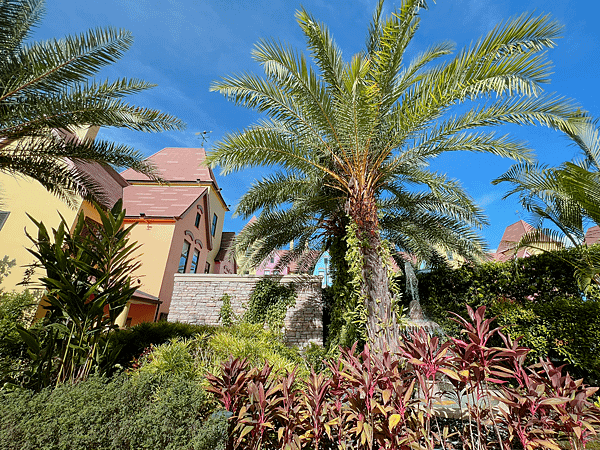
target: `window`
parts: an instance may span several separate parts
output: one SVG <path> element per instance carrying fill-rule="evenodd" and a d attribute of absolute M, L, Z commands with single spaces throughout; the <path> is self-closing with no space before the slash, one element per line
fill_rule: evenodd
<path fill-rule="evenodd" d="M 178 269 L 178 273 L 185 273 L 185 269 L 186 267 L 190 249 L 190 243 L 184 240 L 182 251 L 181 253 L 179 265 Z"/>
<path fill-rule="evenodd" d="M 215 236 L 217 225 L 218 220 L 218 216 L 215 214 L 213 215 L 212 228 L 211 233 L 213 237 Z"/>
<path fill-rule="evenodd" d="M 279 270 L 274 270 L 273 273 L 275 275 L 279 275 L 280 274 Z"/>
<path fill-rule="evenodd" d="M 160 313 L 159 320 L 160 321 L 167 321 L 168 315 L 168 313 Z"/>
<path fill-rule="evenodd" d="M 199 229 L 200 222 L 201 218 L 201 214 L 197 212 L 195 222 L 195 227 Z"/>
<path fill-rule="evenodd" d="M 197 269 L 200 252 L 196 248 L 193 253 L 192 261 L 191 264 L 190 269 L 190 273 L 197 273 Z"/>
<path fill-rule="evenodd" d="M 324 258 L 324 265 L 327 265 L 328 263 L 328 258 Z"/>
<path fill-rule="evenodd" d="M 1 211 L 0 212 L 0 230 L 1 230 L 7 219 L 10 213 L 11 212 Z"/>
<path fill-rule="evenodd" d="M 264 273 L 264 275 L 270 275 L 270 270 L 265 270 Z"/>
<path fill-rule="evenodd" d="M 449 261 L 453 261 L 453 253 L 450 251 L 448 251 L 446 255 L 448 260 Z"/>
<path fill-rule="evenodd" d="M 205 268 L 204 273 L 208 274 L 209 272 L 210 274 L 210 267 L 211 267 L 210 263 L 206 262 L 205 264 Z"/>

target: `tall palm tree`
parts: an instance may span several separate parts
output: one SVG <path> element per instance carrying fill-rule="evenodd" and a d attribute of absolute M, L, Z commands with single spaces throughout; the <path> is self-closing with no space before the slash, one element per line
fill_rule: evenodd
<path fill-rule="evenodd" d="M 576 126 L 574 130 L 566 133 L 573 142 L 580 148 L 583 158 L 572 162 L 566 162 L 558 167 L 549 167 L 540 163 L 532 164 L 516 164 L 500 177 L 493 181 L 494 185 L 505 181 L 513 185 L 504 198 L 517 194 L 525 210 L 531 213 L 536 228 L 528 233 L 516 244 L 517 248 L 529 247 L 544 251 L 549 251 L 566 247 L 585 247 L 585 229 L 591 225 L 600 225 L 600 131 L 593 121 Z M 600 286 L 600 255 L 583 251 L 581 260 L 576 262 L 576 275 L 581 288 L 587 290 L 592 283 Z"/>
<path fill-rule="evenodd" d="M 425 0 L 403 0 L 399 9 L 383 19 L 383 0 L 379 1 L 368 32 L 366 48 L 346 62 L 326 27 L 302 9 L 297 14 L 297 20 L 306 37 L 312 63 L 304 55 L 275 40 L 263 40 L 256 45 L 252 56 L 263 66 L 265 78 L 250 74 L 226 77 L 211 87 L 236 103 L 266 114 L 269 118 L 242 131 L 229 134 L 215 146 L 209 159 L 226 173 L 254 166 L 277 166 L 298 177 L 319 177 L 324 185 L 344 199 L 343 213 L 349 217 L 361 272 L 360 290 L 367 308 L 369 338 L 377 349 L 385 349 L 397 341 L 398 331 L 393 314 L 384 247 L 380 230 L 380 200 L 391 199 L 408 172 L 421 168 L 432 158 L 446 151 L 465 150 L 483 152 L 525 160 L 530 153 L 523 143 L 489 131 L 469 132 L 474 128 L 508 123 L 521 124 L 536 123 L 562 129 L 570 129 L 570 122 L 581 115 L 568 101 L 543 93 L 541 84 L 548 81 L 548 63 L 541 51 L 553 45 L 561 27 L 547 16 L 523 15 L 498 26 L 476 43 L 437 65 L 430 64 L 453 53 L 453 46 L 448 43 L 435 44 L 408 64 L 404 64 L 404 53 L 419 28 L 419 12 L 427 6 Z M 452 115 L 452 108 L 462 104 Z"/>
<path fill-rule="evenodd" d="M 154 177 L 153 168 L 145 162 L 142 154 L 127 146 L 105 141 L 82 141 L 73 137 L 78 128 L 93 126 L 123 127 L 135 130 L 156 132 L 171 129 L 181 129 L 184 125 L 179 119 L 156 110 L 137 107 L 126 103 L 124 97 L 147 89 L 153 86 L 141 80 L 89 81 L 101 68 L 120 59 L 133 42 L 131 34 L 127 31 L 110 28 L 91 30 L 78 36 L 73 36 L 41 42 L 25 43 L 42 17 L 44 0 L 7 0 L 0 2 L 0 171 L 34 178 L 50 191 L 68 201 L 76 194 L 97 196 L 101 193 L 96 185 L 65 158 L 73 162 L 83 161 L 130 167 Z"/>

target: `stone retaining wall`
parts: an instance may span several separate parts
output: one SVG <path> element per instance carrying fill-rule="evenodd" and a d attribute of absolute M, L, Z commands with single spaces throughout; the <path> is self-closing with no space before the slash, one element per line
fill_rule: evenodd
<path fill-rule="evenodd" d="M 218 325 L 223 294 L 229 294 L 231 298 L 231 306 L 236 315 L 241 316 L 244 311 L 243 303 L 247 303 L 256 283 L 265 277 L 248 275 L 202 274 L 174 274 L 174 287 L 168 316 L 168 320 L 172 322 L 176 321 L 195 324 Z M 269 276 L 283 283 L 295 283 L 297 294 L 295 307 L 289 308 L 285 320 L 285 330 L 286 340 L 291 344 L 304 346 L 311 342 L 322 345 L 323 341 L 321 278 L 317 276 L 286 275 L 288 276 Z"/>

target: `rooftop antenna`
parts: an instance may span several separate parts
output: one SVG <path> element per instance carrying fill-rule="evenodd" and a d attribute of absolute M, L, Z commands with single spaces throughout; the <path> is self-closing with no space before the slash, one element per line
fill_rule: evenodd
<path fill-rule="evenodd" d="M 211 131 L 204 131 L 202 132 L 196 132 L 195 135 L 201 137 L 198 139 L 201 139 L 203 145 L 208 141 L 209 137 L 208 135 L 213 132 Z"/>

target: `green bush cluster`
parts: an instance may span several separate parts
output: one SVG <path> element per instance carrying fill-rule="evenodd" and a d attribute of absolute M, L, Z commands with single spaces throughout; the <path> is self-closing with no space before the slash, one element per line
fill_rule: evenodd
<path fill-rule="evenodd" d="M 529 357 L 531 362 L 541 357 L 548 357 L 555 361 L 569 363 L 571 371 L 595 385 L 600 379 L 600 358 L 597 353 L 600 340 L 600 296 L 593 290 L 585 298 L 580 291 L 574 276 L 575 269 L 571 263 L 581 259 L 579 248 L 557 252 L 545 253 L 502 263 L 490 263 L 467 265 L 455 270 L 439 268 L 428 273 L 419 274 L 419 291 L 423 309 L 428 317 L 436 321 L 448 332 L 455 335 L 458 330 L 447 311 L 467 317 L 466 304 L 475 307 L 487 304 L 499 325 L 504 326 L 512 338 L 522 337 L 521 344 L 532 349 Z M 600 253 L 600 246 L 593 246 L 587 251 Z"/>
<path fill-rule="evenodd" d="M 32 306 L 37 304 L 38 298 L 31 292 L 27 290 L 21 293 L 13 292 L 8 293 L 0 292 L 0 386 L 7 382 L 11 382 L 18 378 L 23 369 L 26 358 L 26 347 L 21 338 L 17 330 L 17 324 L 24 326 L 27 324 L 27 312 L 31 310 Z"/>
<path fill-rule="evenodd" d="M 198 449 L 205 450 L 222 448 L 226 430 L 226 419 L 217 415 L 209 417 L 215 406 L 209 395 L 193 380 L 175 376 L 158 378 L 148 374 L 132 377 L 119 375 L 109 379 L 93 376 L 86 380 L 74 385 L 66 383 L 52 389 L 47 388 L 36 394 L 23 390 L 0 393 L 0 450 L 35 449 L 85 449 L 106 450 L 131 448 L 142 449 Z"/>
<path fill-rule="evenodd" d="M 126 368 L 130 367 L 134 359 L 139 357 L 144 351 L 152 346 L 157 346 L 178 338 L 187 339 L 199 334 L 203 334 L 207 333 L 211 334 L 218 328 L 213 326 L 197 325 L 175 322 L 160 321 L 155 323 L 145 322 L 124 330 L 118 330 L 111 333 L 108 337 L 111 346 L 115 348 L 119 351 L 116 361 L 121 367 Z"/>

